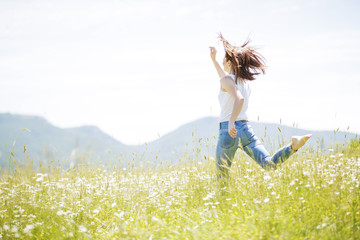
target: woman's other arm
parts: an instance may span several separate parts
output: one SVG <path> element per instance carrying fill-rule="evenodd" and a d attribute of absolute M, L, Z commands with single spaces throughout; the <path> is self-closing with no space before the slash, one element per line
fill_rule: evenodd
<path fill-rule="evenodd" d="M 244 103 L 244 98 L 241 94 L 237 89 L 234 82 L 231 77 L 227 76 L 220 78 L 220 80 L 221 86 L 227 91 L 234 100 L 234 103 L 232 113 L 230 117 L 228 131 L 231 137 L 235 138 L 237 131 L 235 128 L 235 124 L 234 123 L 240 113 Z"/>
<path fill-rule="evenodd" d="M 210 56 L 216 69 L 218 74 L 220 78 L 226 76 L 225 72 L 223 70 L 219 64 L 216 60 L 216 54 L 217 52 L 215 47 L 209 47 L 210 49 Z"/>

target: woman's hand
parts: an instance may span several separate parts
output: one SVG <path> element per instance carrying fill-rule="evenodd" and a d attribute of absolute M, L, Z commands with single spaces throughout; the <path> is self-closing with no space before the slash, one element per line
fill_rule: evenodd
<path fill-rule="evenodd" d="M 215 47 L 209 47 L 210 49 L 210 56 L 213 61 L 217 60 L 216 59 L 216 54 L 217 52 Z"/>
<path fill-rule="evenodd" d="M 236 130 L 234 122 L 229 121 L 228 130 L 229 135 L 233 138 L 235 138 L 237 133 L 237 130 Z"/>

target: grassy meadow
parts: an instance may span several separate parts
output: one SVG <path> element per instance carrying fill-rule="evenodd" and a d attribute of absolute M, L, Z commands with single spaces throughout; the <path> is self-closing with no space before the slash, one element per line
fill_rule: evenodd
<path fill-rule="evenodd" d="M 325 152 L 317 152 L 304 148 L 275 170 L 265 171 L 239 150 L 231 168 L 229 184 L 223 188 L 218 187 L 213 155 L 196 159 L 184 159 L 181 164 L 174 166 L 164 164 L 156 168 L 138 168 L 132 167 L 108 170 L 102 167 L 91 167 L 85 164 L 67 170 L 52 166 L 46 168 L 43 166 L 36 171 L 19 167 L 10 172 L 2 171 L 0 178 L 0 239 L 189 239 L 360 239 L 360 144 L 357 139 L 340 148 L 329 149 Z"/>

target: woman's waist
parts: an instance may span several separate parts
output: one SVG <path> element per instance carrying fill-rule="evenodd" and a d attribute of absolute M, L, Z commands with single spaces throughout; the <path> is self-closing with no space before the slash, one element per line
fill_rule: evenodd
<path fill-rule="evenodd" d="M 219 122 L 219 129 L 228 129 L 229 121 L 221 121 L 223 122 Z M 237 120 L 234 122 L 235 126 L 235 127 L 240 126 L 247 124 L 248 120 Z"/>
<path fill-rule="evenodd" d="M 232 111 L 221 111 L 220 114 L 219 118 L 219 122 L 223 122 L 228 121 L 231 119 Z M 246 111 L 246 109 L 242 109 L 242 110 L 238 116 L 237 117 L 235 121 L 248 120 L 248 115 Z"/>

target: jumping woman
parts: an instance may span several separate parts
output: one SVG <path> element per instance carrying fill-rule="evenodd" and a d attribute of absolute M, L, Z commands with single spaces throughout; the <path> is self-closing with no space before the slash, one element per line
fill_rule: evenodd
<path fill-rule="evenodd" d="M 225 55 L 222 62 L 224 71 L 216 60 L 216 51 L 215 47 L 210 47 L 210 56 L 220 78 L 220 88 L 218 97 L 221 107 L 221 111 L 219 121 L 219 133 L 216 151 L 216 159 L 217 179 L 228 179 L 228 172 L 235 154 L 239 147 L 243 150 L 262 167 L 266 169 L 273 168 L 279 163 L 283 162 L 305 144 L 312 134 L 301 136 L 293 136 L 289 144 L 281 148 L 272 156 L 268 153 L 263 144 L 257 137 L 248 122 L 247 109 L 248 109 L 249 97 L 251 92 L 249 82 L 255 80 L 255 76 L 261 73 L 265 74 L 265 59 L 254 48 L 248 45 L 249 39 L 241 46 L 232 46 L 220 33 L 219 37 L 224 45 Z"/>

